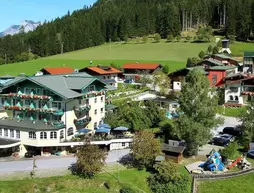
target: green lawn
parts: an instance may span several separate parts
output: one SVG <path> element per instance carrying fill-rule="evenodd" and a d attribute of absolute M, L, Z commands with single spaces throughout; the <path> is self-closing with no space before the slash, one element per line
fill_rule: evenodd
<path fill-rule="evenodd" d="M 212 181 L 214 180 L 201 182 L 198 188 L 198 193 L 254 193 L 253 180 L 254 182 L 254 173 L 250 173 L 252 174 L 245 175 L 238 177 L 231 178 L 227 179 Z"/>
<path fill-rule="evenodd" d="M 243 56 L 243 52 L 246 51 L 253 51 L 254 49 L 254 44 L 252 43 L 236 42 L 234 44 L 230 45 L 230 49 L 231 49 L 233 55 L 238 56 Z"/>
<path fill-rule="evenodd" d="M 225 116 L 234 117 L 239 117 L 244 110 L 246 110 L 244 107 L 240 108 L 225 108 L 225 112 L 223 107 L 218 107 L 217 113 Z"/>
<path fill-rule="evenodd" d="M 119 172 L 120 180 L 121 185 L 116 181 L 117 172 L 113 173 L 114 177 L 107 173 L 103 173 L 96 176 L 95 179 L 83 179 L 72 175 L 55 177 L 43 178 L 28 179 L 11 181 L 0 181 L 0 193 L 11 193 L 16 192 L 20 193 L 35 192 L 41 193 L 48 192 L 90 192 L 103 193 L 108 192 L 104 185 L 105 181 L 109 184 L 110 188 L 110 192 L 116 192 L 118 193 L 122 185 L 128 185 L 134 189 L 138 192 L 150 192 L 147 184 L 146 179 L 149 175 L 149 173 L 144 171 L 139 171 L 132 169 L 127 170 L 123 170 Z"/>

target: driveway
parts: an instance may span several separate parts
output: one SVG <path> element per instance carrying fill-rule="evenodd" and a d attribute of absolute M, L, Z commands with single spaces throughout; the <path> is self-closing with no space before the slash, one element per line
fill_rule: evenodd
<path fill-rule="evenodd" d="M 58 158 L 37 159 L 35 163 L 36 165 L 36 170 L 46 170 L 63 169 L 67 169 L 71 164 L 76 162 L 76 158 L 74 157 L 56 157 Z M 24 160 L 5 162 L 0 162 L 0 173 L 19 172 L 27 171 L 31 171 L 32 169 L 33 164 L 33 160 L 29 159 L 30 160 Z M 106 160 L 107 165 L 108 164 L 116 162 L 122 157 L 128 154 L 129 154 L 130 150 L 129 149 L 126 149 L 122 150 L 118 150 L 110 151 Z"/>

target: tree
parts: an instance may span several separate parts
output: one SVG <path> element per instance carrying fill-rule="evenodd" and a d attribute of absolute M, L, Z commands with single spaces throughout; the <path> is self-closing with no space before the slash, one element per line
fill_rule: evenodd
<path fill-rule="evenodd" d="M 148 41 L 148 36 L 143 36 L 142 39 L 143 43 L 147 43 Z"/>
<path fill-rule="evenodd" d="M 222 41 L 220 39 L 217 43 L 217 47 L 222 47 Z"/>
<path fill-rule="evenodd" d="M 61 49 L 59 50 L 61 50 L 61 54 L 63 54 L 63 45 L 64 43 L 62 39 L 62 34 L 61 33 L 57 33 L 56 36 L 56 40 L 58 44 L 59 44 Z"/>
<path fill-rule="evenodd" d="M 162 71 L 166 74 L 170 73 L 169 72 L 169 66 L 168 65 L 164 65 Z"/>
<path fill-rule="evenodd" d="M 192 38 L 192 37 L 188 35 L 189 36 L 185 36 L 187 37 L 185 38 L 188 43 Z"/>
<path fill-rule="evenodd" d="M 5 64 L 5 60 L 4 59 L 0 57 L 0 65 Z"/>
<path fill-rule="evenodd" d="M 199 55 L 199 57 L 201 60 L 204 59 L 205 53 L 204 51 L 200 51 L 198 57 Z"/>
<path fill-rule="evenodd" d="M 219 52 L 219 50 L 218 46 L 216 46 L 213 48 L 213 52 L 211 53 L 215 54 L 218 54 Z"/>
<path fill-rule="evenodd" d="M 243 133 L 243 134 L 241 138 L 241 142 L 244 147 L 248 147 L 249 143 L 254 141 L 254 118 L 253 120 L 254 113 L 254 103 L 253 99 L 247 107 L 247 110 L 241 112 L 240 119 L 242 122 L 241 129 L 242 127 Z"/>
<path fill-rule="evenodd" d="M 160 34 L 156 33 L 158 34 L 155 34 L 154 39 L 154 41 L 158 43 L 159 41 L 160 43 L 161 38 Z"/>
<path fill-rule="evenodd" d="M 228 35 L 228 37 L 230 41 L 231 44 L 234 44 L 236 40 L 235 36 L 233 35 Z"/>
<path fill-rule="evenodd" d="M 169 42 L 173 42 L 175 38 L 173 38 L 175 37 L 171 34 L 167 36 L 167 41 Z"/>
<path fill-rule="evenodd" d="M 128 43 L 128 39 L 129 40 L 127 35 L 125 35 L 123 40 L 124 40 L 125 43 Z"/>
<path fill-rule="evenodd" d="M 181 38 L 180 34 L 179 36 L 178 34 L 176 37 L 177 42 L 180 42 Z"/>
<path fill-rule="evenodd" d="M 143 130 L 136 133 L 133 139 L 133 142 L 131 147 L 131 151 L 133 155 L 134 160 L 138 167 L 141 169 L 145 167 L 152 167 L 154 163 L 155 159 L 156 156 L 160 154 L 161 150 L 160 142 L 157 140 L 152 132 L 152 131 L 147 130 Z"/>
<path fill-rule="evenodd" d="M 141 86 L 144 87 L 145 87 L 152 82 L 150 75 L 147 71 L 143 71 L 139 73 L 141 75 L 139 80 L 137 82 L 141 83 Z"/>
<path fill-rule="evenodd" d="M 182 86 L 181 94 L 179 99 L 180 109 L 183 114 L 175 121 L 176 127 L 180 133 L 178 133 L 179 139 L 185 140 L 187 144 L 186 153 L 190 155 L 196 155 L 198 151 L 198 147 L 203 145 L 207 143 L 210 139 L 211 135 L 211 129 L 218 125 L 221 121 L 221 119 L 216 118 L 216 108 L 218 103 L 218 99 L 214 89 L 209 87 L 209 82 L 207 78 L 203 73 L 196 69 L 190 71 L 186 77 L 186 79 Z"/>
<path fill-rule="evenodd" d="M 177 171 L 176 164 L 170 161 L 164 161 L 160 163 L 154 165 L 155 172 L 149 176 L 147 180 L 150 188 L 154 193 L 160 193 L 164 192 L 171 193 L 184 193 L 189 192 L 191 184 L 191 180 L 189 176 L 181 174 Z"/>
<path fill-rule="evenodd" d="M 213 48 L 210 44 L 207 50 L 207 51 L 209 55 L 212 54 L 213 50 Z"/>
<path fill-rule="evenodd" d="M 96 145 L 92 145 L 89 143 L 88 143 L 83 146 L 81 146 L 76 154 L 77 160 L 73 174 L 82 176 L 83 177 L 93 177 L 94 175 L 95 174 L 101 171 L 101 170 L 104 165 L 106 159 L 107 153 L 102 150 Z"/>
<path fill-rule="evenodd" d="M 191 57 L 193 58 L 188 58 L 186 63 L 186 67 L 193 67 L 197 66 L 197 64 L 201 61 L 196 57 Z"/>
<path fill-rule="evenodd" d="M 170 82 L 169 78 L 165 73 L 161 72 L 157 71 L 159 72 L 157 72 L 153 74 L 152 83 L 151 83 L 154 90 L 154 91 L 159 90 L 159 93 L 164 96 L 168 94 L 170 87 Z"/>
<path fill-rule="evenodd" d="M 239 148 L 237 143 L 236 142 L 233 142 L 229 143 L 229 145 L 223 149 L 219 151 L 220 154 L 224 156 L 228 159 L 232 159 L 233 160 L 237 157 L 239 156 L 238 148 Z"/>

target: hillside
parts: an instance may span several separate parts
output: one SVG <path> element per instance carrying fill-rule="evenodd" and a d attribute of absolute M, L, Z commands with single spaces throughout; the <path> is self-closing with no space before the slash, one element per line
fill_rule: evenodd
<path fill-rule="evenodd" d="M 57 55 L 29 61 L 18 63 L 4 65 L 0 65 L 0 75 L 10 74 L 13 75 L 17 75 L 21 73 L 24 73 L 28 75 L 32 75 L 37 71 L 44 67 L 54 67 L 66 65 L 74 68 L 79 69 L 83 67 L 88 66 L 92 59 L 94 65 L 100 64 L 107 65 L 113 63 L 119 66 L 127 62 L 145 62 L 160 63 L 164 65 L 168 65 L 171 71 L 185 67 L 186 62 L 188 57 L 197 56 L 201 50 L 205 51 L 209 45 L 213 45 L 213 43 L 196 44 L 194 43 L 166 43 L 163 41 L 159 43 L 149 43 L 143 44 L 129 43 L 127 44 L 119 43 L 105 44 L 100 46 L 94 47 L 72 52 L 66 53 L 62 55 Z M 234 55 L 243 55 L 243 51 L 250 50 L 254 50 L 254 45 L 250 43 L 245 43 L 237 42 L 230 47 Z"/>

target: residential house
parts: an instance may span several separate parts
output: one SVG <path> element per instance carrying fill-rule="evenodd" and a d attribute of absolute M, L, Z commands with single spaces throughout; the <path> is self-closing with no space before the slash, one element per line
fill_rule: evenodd
<path fill-rule="evenodd" d="M 79 72 L 85 72 L 91 75 L 108 84 L 117 88 L 117 85 L 120 78 L 123 72 L 115 68 L 108 66 L 103 66 L 97 65 L 99 66 L 90 66 L 79 70 Z"/>
<path fill-rule="evenodd" d="M 186 143 L 181 141 L 169 140 L 168 139 L 168 144 L 164 143 L 162 144 L 161 148 L 163 153 L 165 153 L 166 157 L 173 160 L 177 163 L 180 163 L 182 161 L 183 157 L 183 153 L 186 147 Z"/>
<path fill-rule="evenodd" d="M 240 73 L 233 76 L 226 77 L 225 80 L 225 103 L 224 105 L 228 107 L 239 107 L 247 104 L 248 102 L 249 101 L 253 99 L 254 93 L 254 76 L 249 75 L 241 73 Z"/>
<path fill-rule="evenodd" d="M 8 117 L 0 119 L 0 148 L 20 150 L 20 155 L 24 155 L 27 150 L 32 149 L 42 153 L 45 152 L 51 152 L 54 150 L 64 151 L 66 146 L 74 146 L 70 143 L 61 143 L 71 139 L 79 129 L 86 128 L 94 131 L 102 121 L 105 115 L 105 90 L 106 84 L 96 78 L 91 76 L 86 73 L 76 73 L 65 75 L 51 75 L 26 77 L 26 76 L 16 78 L 7 85 L 3 87 L 0 93 L 0 105 L 6 110 Z M 6 146 L 1 146 L 1 141 L 4 144 L 5 139 L 9 139 L 14 143 L 10 143 Z M 75 145 L 80 145 L 83 143 L 78 143 Z"/>
<path fill-rule="evenodd" d="M 35 74 L 35 76 L 48 75 L 66 74 L 74 73 L 76 71 L 73 68 L 69 67 L 46 67 L 48 68 L 44 68 L 40 70 L 40 71 Z"/>
<path fill-rule="evenodd" d="M 254 72 L 254 52 L 244 52 L 243 65 L 243 72 L 253 74 Z"/>
<path fill-rule="evenodd" d="M 151 75 L 156 72 L 162 70 L 162 65 L 160 64 L 150 64 L 132 63 L 125 63 L 121 68 L 123 71 L 123 73 L 125 80 L 132 80 L 134 81 L 139 79 L 141 75 L 147 73 L 145 74 Z"/>

